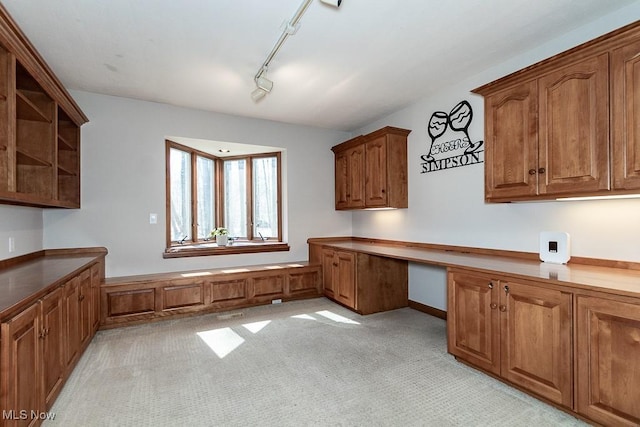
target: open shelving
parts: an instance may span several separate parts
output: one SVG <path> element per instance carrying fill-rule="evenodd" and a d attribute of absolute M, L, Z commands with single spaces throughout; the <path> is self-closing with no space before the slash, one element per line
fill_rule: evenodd
<path fill-rule="evenodd" d="M 0 3 L 0 203 L 45 207 L 80 208 L 80 126 L 89 121 Z"/>

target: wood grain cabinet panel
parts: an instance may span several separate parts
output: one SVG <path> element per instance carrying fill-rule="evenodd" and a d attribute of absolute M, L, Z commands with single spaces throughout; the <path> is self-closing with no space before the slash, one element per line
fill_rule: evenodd
<path fill-rule="evenodd" d="M 410 130 L 389 127 L 385 127 L 369 134 L 360 136 L 344 142 L 332 148 L 335 156 L 335 209 L 394 208 L 408 208 L 407 171 L 407 138 Z"/>
<path fill-rule="evenodd" d="M 543 194 L 554 194 L 590 192 L 609 189 L 609 67 L 608 54 L 605 53 L 562 68 L 539 79 L 539 168 L 538 193 Z"/>
<path fill-rule="evenodd" d="M 493 291 L 494 287 L 493 278 L 479 274 L 453 273 L 448 276 L 448 308 L 447 312 L 448 352 L 485 370 L 496 374 L 500 374 L 500 332 L 499 313 L 497 309 L 499 301 L 499 294 Z"/>
<path fill-rule="evenodd" d="M 558 290 L 543 288 L 532 283 L 525 284 L 510 280 L 500 281 L 500 292 L 501 302 L 498 309 L 501 315 L 501 375 L 509 381 L 563 406 L 569 408 L 573 408 L 573 393 L 572 318 L 572 293 Z"/>
<path fill-rule="evenodd" d="M 614 50 L 611 57 L 612 77 L 612 121 L 613 179 L 614 190 L 635 190 L 640 189 L 640 36 L 639 39 L 624 47 Z"/>
<path fill-rule="evenodd" d="M 325 296 L 361 314 L 369 314 L 408 306 L 408 265 L 406 261 L 370 255 L 325 247 L 322 251 L 322 267 L 323 287 Z"/>
<path fill-rule="evenodd" d="M 248 298 L 247 289 L 247 281 L 244 277 L 239 279 L 223 280 L 218 280 L 211 282 L 211 304 L 215 307 L 221 308 L 241 304 L 246 302 Z"/>
<path fill-rule="evenodd" d="M 636 193 L 640 188 L 640 84 L 640 22 L 635 23 L 473 90 L 485 98 L 485 199 L 490 202 L 502 202 L 578 196 L 597 196 Z"/>
<path fill-rule="evenodd" d="M 117 291 L 108 293 L 106 307 L 108 317 L 127 316 L 151 313 L 155 312 L 155 289 L 152 288 L 148 289 L 140 289 Z"/>
<path fill-rule="evenodd" d="M 79 277 L 75 277 L 64 284 L 64 301 L 63 299 L 65 318 L 65 330 L 66 334 L 65 347 L 65 363 L 67 367 L 73 365 L 79 357 L 81 342 L 80 306 L 79 302 L 80 298 L 80 281 Z"/>
<path fill-rule="evenodd" d="M 292 269 L 288 275 L 288 285 L 285 294 L 289 296 L 296 296 L 302 294 L 307 294 L 318 295 L 321 291 L 321 281 L 320 283 L 321 270 L 316 266 L 303 268 L 293 270 Z"/>
<path fill-rule="evenodd" d="M 64 351 L 64 343 L 66 338 L 65 331 L 65 323 L 63 297 L 63 288 L 57 288 L 42 299 L 42 319 L 43 323 L 41 332 L 43 335 L 43 381 L 45 405 L 46 409 L 50 409 L 55 399 L 61 390 L 65 374 Z"/>
<path fill-rule="evenodd" d="M 281 273 L 277 273 L 273 274 L 266 274 L 257 276 L 253 276 L 248 279 L 249 299 L 260 300 L 270 300 L 278 297 L 284 294 L 285 286 L 285 275 Z"/>
<path fill-rule="evenodd" d="M 85 269 L 79 276 L 79 294 L 78 299 L 80 319 L 80 338 L 81 344 L 85 344 L 92 335 L 93 327 L 91 314 L 93 293 L 92 292 L 91 273 L 90 269 Z"/>
<path fill-rule="evenodd" d="M 33 419 L 19 420 L 20 411 L 42 411 L 44 407 L 44 402 L 41 396 L 42 379 L 41 352 L 41 330 L 40 303 L 36 303 L 9 320 L 1 324 L 2 371 L 6 374 L 0 378 L 2 386 L 0 397 L 2 398 L 2 410 L 11 411 L 11 420 L 6 420 L 4 425 L 13 426 L 26 426 L 37 425 L 38 421 Z"/>
<path fill-rule="evenodd" d="M 630 426 L 640 425 L 640 353 L 640 304 L 590 296 L 577 295 L 577 322 L 576 326 L 577 342 L 576 354 L 577 372 L 576 388 L 577 392 L 577 412 L 603 425 Z"/>
<path fill-rule="evenodd" d="M 572 293 L 543 287 L 535 282 L 516 281 L 503 277 L 492 277 L 481 273 L 460 271 L 451 271 L 448 277 L 448 351 L 460 359 L 569 409 L 573 409 L 572 316 Z"/>
<path fill-rule="evenodd" d="M 486 146 L 491 147 L 485 151 L 485 197 L 490 199 L 516 197 L 524 195 L 533 196 L 537 194 L 538 143 L 537 138 L 537 130 L 538 124 L 537 117 L 538 97 L 536 81 L 530 81 L 485 97 L 485 128 Z"/>
<path fill-rule="evenodd" d="M 161 287 L 161 292 L 162 310 L 172 310 L 186 307 L 202 305 L 205 305 L 204 290 L 204 283 L 201 281 L 195 283 L 181 284 L 173 283 Z"/>

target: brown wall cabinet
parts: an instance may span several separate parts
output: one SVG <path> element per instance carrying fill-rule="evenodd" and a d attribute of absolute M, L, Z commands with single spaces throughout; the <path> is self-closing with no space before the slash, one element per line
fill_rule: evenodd
<path fill-rule="evenodd" d="M 337 210 L 376 208 L 408 208 L 407 173 L 407 138 L 409 130 L 390 127 L 386 127 L 372 133 L 354 138 L 331 148 L 335 155 L 335 206 Z"/>
<path fill-rule="evenodd" d="M 485 199 L 490 202 L 544 199 L 562 197 L 619 194 L 640 191 L 640 136 L 637 131 L 638 111 L 640 100 L 640 61 L 637 57 L 640 52 L 640 24 L 636 23 L 481 87 L 472 91 L 485 97 Z"/>
<path fill-rule="evenodd" d="M 0 202 L 32 206 L 80 208 L 80 126 L 88 120 L 31 44 L 21 32 L 2 6 L 0 8 Z"/>
<path fill-rule="evenodd" d="M 534 282 L 515 281 L 507 278 L 495 278 L 487 275 L 454 270 L 448 274 L 448 349 L 450 353 L 482 369 L 564 407 L 573 409 L 572 318 L 572 294 L 540 285 Z"/>

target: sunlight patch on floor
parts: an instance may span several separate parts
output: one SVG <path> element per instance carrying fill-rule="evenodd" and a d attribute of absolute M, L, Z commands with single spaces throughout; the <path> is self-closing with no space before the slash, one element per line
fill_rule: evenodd
<path fill-rule="evenodd" d="M 261 330 L 271 322 L 271 320 L 267 320 L 265 321 L 253 322 L 251 323 L 243 324 L 243 328 L 244 327 L 251 332 L 255 334 Z"/>
<path fill-rule="evenodd" d="M 354 324 L 359 325 L 360 323 L 337 314 L 332 312 L 328 310 L 325 310 L 316 312 L 318 314 L 324 317 L 339 323 Z"/>
<path fill-rule="evenodd" d="M 233 351 L 242 344 L 245 340 L 231 329 L 232 328 L 224 328 L 200 332 L 196 333 L 216 354 L 221 359 Z"/>
<path fill-rule="evenodd" d="M 308 320 L 318 320 L 313 317 L 307 314 L 302 314 L 298 315 L 290 316 L 293 318 L 303 319 Z"/>

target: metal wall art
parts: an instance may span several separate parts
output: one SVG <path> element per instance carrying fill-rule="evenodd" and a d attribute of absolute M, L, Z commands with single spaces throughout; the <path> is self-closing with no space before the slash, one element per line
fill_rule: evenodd
<path fill-rule="evenodd" d="M 468 101 L 463 100 L 454 107 L 449 114 L 438 110 L 431 115 L 428 124 L 428 134 L 430 138 L 427 153 L 421 156 L 421 173 L 425 173 L 480 163 L 484 163 L 484 150 L 483 141 L 472 142 L 468 130 L 473 118 L 473 111 Z"/>

